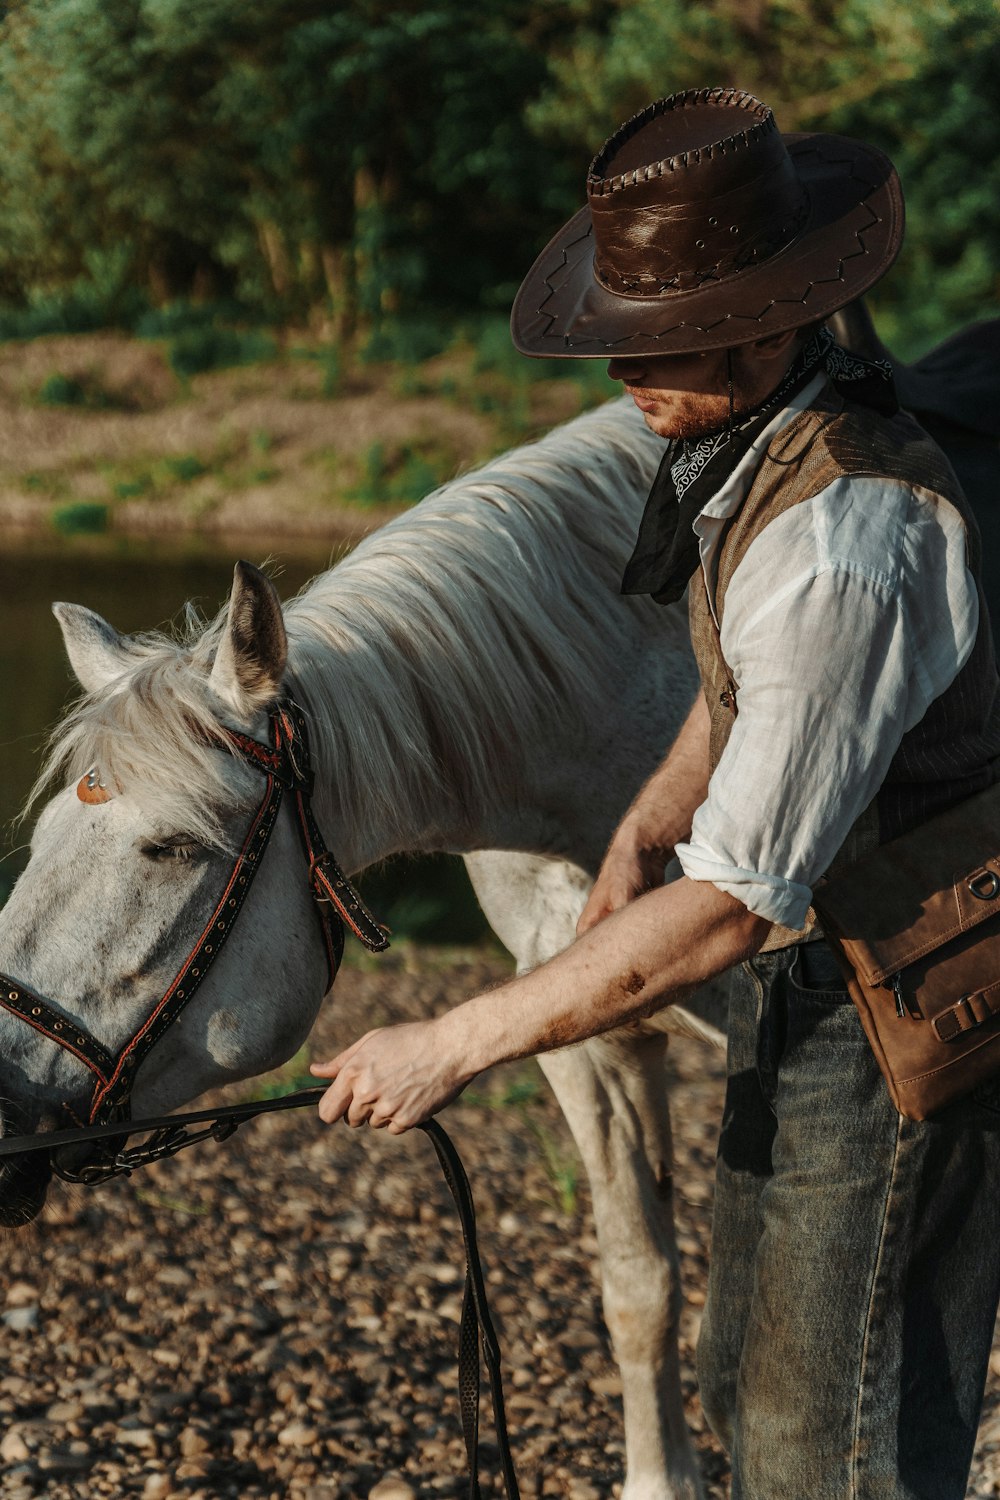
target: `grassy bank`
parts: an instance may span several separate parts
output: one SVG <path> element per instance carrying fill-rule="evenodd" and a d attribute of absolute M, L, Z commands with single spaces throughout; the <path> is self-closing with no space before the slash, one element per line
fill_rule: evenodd
<path fill-rule="evenodd" d="M 348 362 L 328 343 L 301 332 L 161 323 L 149 337 L 112 331 L 48 335 L 0 344 L 0 408 L 9 439 L 0 457 L 0 522 L 9 529 L 66 534 L 96 533 L 344 536 L 368 530 L 465 469 L 578 413 L 613 391 L 600 363 L 526 361 L 512 350 L 503 320 L 464 329 L 400 329 Z"/>

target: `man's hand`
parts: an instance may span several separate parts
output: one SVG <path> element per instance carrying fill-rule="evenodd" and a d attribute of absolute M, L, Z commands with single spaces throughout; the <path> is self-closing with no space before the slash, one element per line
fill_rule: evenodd
<path fill-rule="evenodd" d="M 315 1076 L 334 1080 L 319 1103 L 319 1115 L 328 1124 L 344 1117 L 352 1127 L 368 1123 L 375 1128 L 384 1128 L 391 1134 L 400 1134 L 430 1117 L 453 1099 L 474 1076 L 441 1036 L 438 1021 L 399 1025 L 369 1032 L 331 1061 L 310 1065 Z"/>
<path fill-rule="evenodd" d="M 655 843 L 647 834 L 640 819 L 631 815 L 626 817 L 614 836 L 606 854 L 596 881 L 577 924 L 577 932 L 580 936 L 613 912 L 620 909 L 640 895 L 663 883 L 665 869 L 672 853 L 671 849 Z"/>

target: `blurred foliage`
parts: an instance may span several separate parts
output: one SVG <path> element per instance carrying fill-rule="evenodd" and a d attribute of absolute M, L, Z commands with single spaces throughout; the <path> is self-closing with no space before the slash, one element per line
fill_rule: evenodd
<path fill-rule="evenodd" d="M 52 523 L 57 532 L 64 536 L 96 534 L 106 531 L 108 522 L 108 507 L 101 502 L 71 502 L 52 511 Z"/>
<path fill-rule="evenodd" d="M 104 386 L 99 376 L 92 371 L 76 376 L 68 376 L 60 372 L 54 372 L 45 378 L 37 392 L 37 400 L 42 406 L 73 407 L 96 411 L 101 411 L 116 407 L 128 407 L 128 400 L 122 394 L 109 392 Z"/>
<path fill-rule="evenodd" d="M 996 82 L 1000 69 L 1000 9 L 993 0 L 704 0 L 696 7 L 673 0 L 576 0 L 574 26 L 551 61 L 553 85 L 528 111 L 537 132 L 573 144 L 587 139 L 596 146 L 624 119 L 661 95 L 693 86 L 735 83 L 767 101 L 785 131 L 830 131 L 866 139 L 886 151 L 900 172 L 907 200 L 908 234 L 898 265 L 872 299 L 884 334 L 908 358 L 963 322 L 994 313 L 1000 296 L 1000 115 L 996 108 Z"/>
<path fill-rule="evenodd" d="M 361 894 L 378 918 L 390 931 L 393 942 L 412 941 L 427 943 L 474 943 L 490 937 L 488 925 L 476 900 L 463 863 L 456 856 L 438 855 L 400 856 L 365 871 L 358 881 Z"/>
<path fill-rule="evenodd" d="M 343 0 L 334 10 L 323 0 L 109 0 L 12 0 L 0 25 L 0 199 L 7 234 L 0 256 L 0 300 L 28 302 L 40 286 L 50 294 L 89 279 L 112 317 L 138 285 L 154 304 L 176 298 L 230 298 L 286 315 L 325 305 L 342 335 L 360 319 L 375 327 L 420 291 L 472 299 L 522 260 L 539 216 L 558 217 L 568 187 L 521 121 L 521 105 L 544 87 L 546 47 L 569 15 L 569 0 L 498 0 L 471 25 L 467 6 L 452 0 Z"/>
<path fill-rule="evenodd" d="M 877 297 L 884 329 L 909 351 L 994 306 L 1000 274 L 1000 120 L 994 97 L 1000 62 L 1000 11 L 993 0 L 661 0 L 497 0 L 472 15 L 455 0 L 255 0 L 8 0 L 0 12 L 0 338 L 121 324 L 169 341 L 174 367 L 187 375 L 252 355 L 252 323 L 304 319 L 371 359 L 425 360 L 438 350 L 443 311 L 504 309 L 539 245 L 582 200 L 586 163 L 603 138 L 628 114 L 673 89 L 731 81 L 771 102 L 784 128 L 841 130 L 884 146 L 902 171 L 911 227 L 901 262 Z M 334 358 L 326 382 L 332 393 L 343 374 Z"/>
<path fill-rule="evenodd" d="M 373 441 L 361 455 L 357 482 L 348 492 L 347 497 L 352 504 L 365 508 L 385 504 L 415 504 L 455 474 L 457 466 L 455 456 L 445 444 L 437 440 L 429 439 L 411 443 L 404 442 L 388 445 L 380 440 Z"/>
<path fill-rule="evenodd" d="M 241 330 L 210 325 L 184 329 L 170 341 L 168 349 L 169 363 L 176 374 L 185 377 L 211 370 L 225 368 L 267 360 L 274 355 L 276 346 L 273 339 L 266 334 L 256 330 Z"/>

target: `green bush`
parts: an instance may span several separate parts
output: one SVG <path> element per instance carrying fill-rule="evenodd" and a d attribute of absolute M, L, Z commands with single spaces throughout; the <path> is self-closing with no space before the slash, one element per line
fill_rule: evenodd
<path fill-rule="evenodd" d="M 362 360 L 367 363 L 384 362 L 397 362 L 408 365 L 415 365 L 441 354 L 452 342 L 454 330 L 446 317 L 431 318 L 401 318 L 383 322 L 369 338 L 361 353 Z"/>
<path fill-rule="evenodd" d="M 38 391 L 37 398 L 42 405 L 74 407 L 97 411 L 115 408 L 127 410 L 131 408 L 131 399 L 127 393 L 106 391 L 96 373 L 87 373 L 79 377 L 67 376 L 60 372 L 54 372 L 45 379 Z"/>
<path fill-rule="evenodd" d="M 620 389 L 618 383 L 607 380 L 605 359 L 551 358 L 529 358 L 516 351 L 511 339 L 508 318 L 489 317 L 467 329 L 466 334 L 475 348 L 473 366 L 476 373 L 502 376 L 518 385 L 540 380 L 567 379 L 575 381 L 593 395 L 610 396 Z"/>
<path fill-rule="evenodd" d="M 387 464 L 384 444 L 377 440 L 367 447 L 362 456 L 359 482 L 349 497 L 355 504 L 366 506 L 378 504 L 386 499 Z"/>
<path fill-rule="evenodd" d="M 163 461 L 164 467 L 169 475 L 174 479 L 182 483 L 188 483 L 200 477 L 209 471 L 209 466 L 195 455 L 191 454 L 176 456 L 168 456 Z"/>
<path fill-rule="evenodd" d="M 38 399 L 41 404 L 51 406 L 84 406 L 88 404 L 88 394 L 83 384 L 77 380 L 59 373 L 53 373 L 45 379 L 38 392 Z"/>
<path fill-rule="evenodd" d="M 103 532 L 107 529 L 108 517 L 108 508 L 105 504 L 94 502 L 74 502 L 57 508 L 52 514 L 52 524 L 61 535 L 95 534 Z"/>
<path fill-rule="evenodd" d="M 25 304 L 0 306 L 0 341 L 27 340 L 50 334 L 78 334 L 116 326 L 130 326 L 146 305 L 140 291 L 129 287 L 123 295 L 111 298 L 87 278 L 80 278 L 76 284 L 58 294 L 34 294 Z"/>
<path fill-rule="evenodd" d="M 168 357 L 170 365 L 177 375 L 184 378 L 211 370 L 262 362 L 274 357 L 277 347 L 273 337 L 256 330 L 245 331 L 208 325 L 183 330 L 170 341 Z"/>
<path fill-rule="evenodd" d="M 358 483 L 347 497 L 355 504 L 368 507 L 379 504 L 415 504 L 438 486 L 453 473 L 455 465 L 452 455 L 436 447 L 404 444 L 387 451 L 383 442 L 375 441 L 365 450 L 361 460 L 361 472 Z"/>
<path fill-rule="evenodd" d="M 142 474 L 131 479 L 120 481 L 114 484 L 113 489 L 116 499 L 125 500 L 141 497 L 152 489 L 154 483 L 148 474 Z"/>
<path fill-rule="evenodd" d="M 253 320 L 249 309 L 232 300 L 195 303 L 182 299 L 154 308 L 148 308 L 133 322 L 132 329 L 138 337 L 146 339 L 172 338 L 186 332 L 214 327 L 230 327 Z"/>
<path fill-rule="evenodd" d="M 418 452 L 407 451 L 399 470 L 389 483 L 388 497 L 395 502 L 409 504 L 416 503 L 439 485 L 447 475 L 441 472 L 441 465 L 435 466 L 428 457 Z"/>
<path fill-rule="evenodd" d="M 344 375 L 344 364 L 341 351 L 336 345 L 332 345 L 323 351 L 321 362 L 323 372 L 322 393 L 324 397 L 333 397 L 338 393 L 341 387 Z"/>

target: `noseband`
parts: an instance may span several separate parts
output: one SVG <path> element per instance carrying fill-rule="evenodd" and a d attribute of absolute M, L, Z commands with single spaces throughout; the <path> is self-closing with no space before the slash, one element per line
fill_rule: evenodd
<path fill-rule="evenodd" d="M 78 1058 L 95 1077 L 87 1119 L 91 1126 L 130 1119 L 130 1095 L 139 1065 L 192 999 L 217 958 L 241 910 L 266 849 L 285 793 L 293 795 L 298 829 L 307 864 L 310 889 L 315 900 L 328 961 L 329 982 L 332 986 L 343 955 L 346 925 L 372 952 L 386 949 L 388 939 L 324 843 L 310 803 L 314 782 L 305 715 L 292 701 L 280 701 L 270 713 L 271 741 L 266 745 L 240 732 L 220 727 L 218 740 L 265 777 L 265 789 L 223 890 L 202 931 L 170 985 L 138 1029 L 115 1056 L 82 1025 L 17 979 L 0 972 L 0 1005 Z M 67 1114 L 80 1123 L 70 1105 L 63 1105 Z"/>

